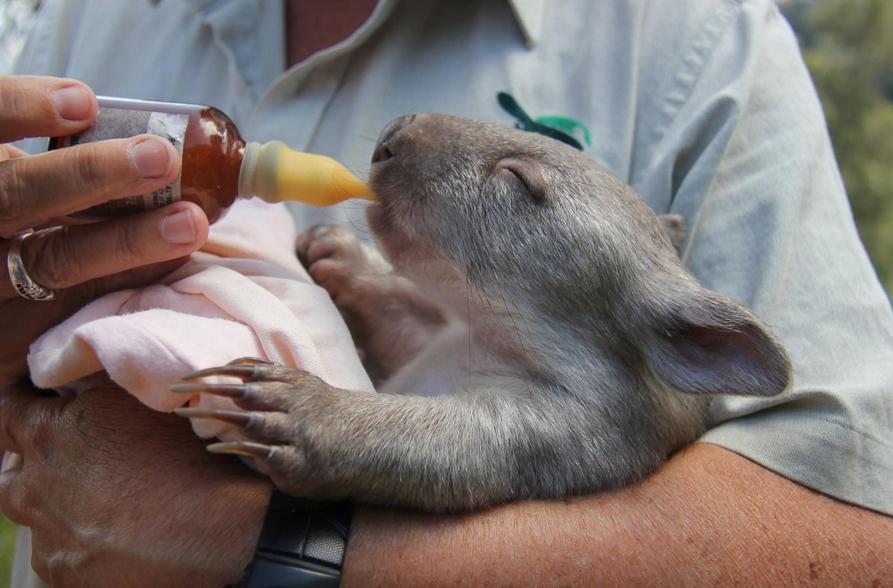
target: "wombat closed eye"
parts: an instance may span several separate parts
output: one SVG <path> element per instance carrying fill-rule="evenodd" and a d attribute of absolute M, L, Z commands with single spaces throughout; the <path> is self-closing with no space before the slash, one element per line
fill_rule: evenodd
<path fill-rule="evenodd" d="M 629 186 L 578 152 L 551 139 L 498 126 L 443 115 L 421 114 L 396 119 L 383 132 L 373 156 L 371 182 L 381 201 L 368 207 L 368 219 L 384 257 L 340 227 L 316 227 L 301 237 L 298 250 L 314 278 L 327 289 L 347 319 L 371 373 L 379 379 L 378 395 L 336 389 L 307 373 L 268 364 L 243 361 L 205 373 L 240 375 L 246 383 L 239 387 L 200 386 L 205 392 L 225 394 L 250 413 L 246 416 L 203 414 L 236 421 L 251 441 L 213 445 L 211 450 L 249 454 L 285 492 L 316 498 L 338 498 L 439 511 L 469 510 L 519 498 L 559 497 L 626 485 L 652 472 L 673 451 L 695 439 L 704 429 L 708 399 L 714 394 L 773 395 L 784 391 L 792 377 L 788 356 L 766 327 L 744 307 L 701 286 L 683 267 L 660 221 Z M 664 219 L 678 239 L 678 219 Z"/>

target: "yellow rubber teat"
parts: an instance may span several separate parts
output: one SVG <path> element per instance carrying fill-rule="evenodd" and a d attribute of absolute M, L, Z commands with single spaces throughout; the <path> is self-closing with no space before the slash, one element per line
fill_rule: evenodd
<path fill-rule="evenodd" d="M 257 196 L 269 202 L 296 201 L 316 206 L 329 206 L 351 198 L 377 200 L 366 182 L 360 180 L 340 163 L 329 157 L 292 150 L 279 140 L 262 144 L 250 143 L 246 146 L 239 178 L 239 193 L 243 196 Z"/>

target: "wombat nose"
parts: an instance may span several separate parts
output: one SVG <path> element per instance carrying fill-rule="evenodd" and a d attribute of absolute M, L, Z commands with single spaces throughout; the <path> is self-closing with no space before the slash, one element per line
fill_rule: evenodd
<path fill-rule="evenodd" d="M 415 114 L 401 116 L 391 121 L 382 131 L 375 149 L 373 153 L 371 163 L 376 163 L 388 160 L 394 156 L 391 146 L 391 139 L 403 128 L 409 125 L 416 118 Z"/>

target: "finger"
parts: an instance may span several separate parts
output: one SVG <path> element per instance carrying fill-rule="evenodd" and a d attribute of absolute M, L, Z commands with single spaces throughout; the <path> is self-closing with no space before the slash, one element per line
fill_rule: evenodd
<path fill-rule="evenodd" d="M 29 522 L 25 506 L 26 502 L 26 489 L 22 481 L 21 470 L 15 470 L 0 474 L 0 513 L 14 523 L 27 526 Z"/>
<path fill-rule="evenodd" d="M 87 128 L 94 120 L 98 109 L 98 105 L 95 95 L 87 85 L 75 80 L 33 76 L 1 76 L 0 81 L 0 144 L 28 137 L 41 136 L 62 136 L 74 133 Z"/>
<path fill-rule="evenodd" d="M 346 273 L 346 269 L 343 262 L 329 258 L 325 258 L 313 262 L 307 269 L 308 272 L 318 285 L 324 285 L 334 276 Z"/>
<path fill-rule="evenodd" d="M 87 303 L 107 293 L 155 283 L 184 263 L 187 258 L 182 258 L 147 266 L 84 283 L 78 286 L 60 291 L 53 302 L 38 303 L 19 298 L 4 302 L 0 308 L 0 332 L 7 334 L 0 338 L 0 356 L 3 360 L 0 364 L 0 387 L 7 386 L 23 381 L 27 375 L 26 357 L 30 344 L 45 331 L 70 316 Z"/>
<path fill-rule="evenodd" d="M 21 149 L 13 145 L 5 144 L 0 146 L 0 162 L 7 161 L 5 160 L 21 157 L 27 155 L 27 153 Z"/>
<path fill-rule="evenodd" d="M 189 419 L 207 419 L 214 420 L 239 427 L 246 427 L 252 422 L 252 414 L 244 411 L 234 411 L 186 407 L 182 407 L 174 409 L 174 414 L 181 417 Z"/>
<path fill-rule="evenodd" d="M 0 234 L 11 235 L 21 230 L 42 225 L 48 219 L 62 217 L 119 197 L 146 193 L 172 182 L 179 171 L 179 157 L 176 151 L 167 141 L 152 135 L 142 135 L 132 138 L 101 141 L 79 145 L 32 156 L 15 158 L 0 162 Z"/>
<path fill-rule="evenodd" d="M 300 234 L 296 237 L 295 242 L 295 247 L 296 253 L 299 258 L 303 258 L 306 254 L 306 250 L 310 243 L 312 238 L 311 232 L 314 227 L 311 228 Z"/>
<path fill-rule="evenodd" d="M 207 218 L 199 207 L 189 202 L 179 202 L 165 208 L 101 223 L 64 227 L 58 230 L 34 235 L 21 243 L 22 261 L 31 279 L 48 289 L 63 289 L 94 279 L 119 273 L 138 267 L 183 257 L 198 249 L 206 241 L 209 229 Z M 0 301 L 18 296 L 10 280 L 0 280 Z M 0 245 L 0 252 L 8 251 L 9 242 Z"/>
<path fill-rule="evenodd" d="M 308 249 L 317 238 L 332 229 L 331 225 L 318 224 L 312 226 L 298 236 L 295 242 L 296 252 L 302 263 L 306 263 L 307 258 Z"/>
<path fill-rule="evenodd" d="M 29 449 L 34 439 L 42 436 L 47 423 L 55 418 L 59 399 L 42 397 L 19 386 L 7 386 L 0 389 L 0 448 L 20 454 L 23 458 L 27 458 Z"/>

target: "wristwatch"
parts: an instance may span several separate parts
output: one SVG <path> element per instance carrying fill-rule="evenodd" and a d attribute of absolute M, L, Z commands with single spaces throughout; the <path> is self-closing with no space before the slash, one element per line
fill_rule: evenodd
<path fill-rule="evenodd" d="M 286 495 L 274 488 L 254 557 L 246 571 L 245 580 L 235 586 L 242 588 L 335 588 L 339 586 L 342 566 L 353 509 L 350 502 L 318 502 Z"/>

